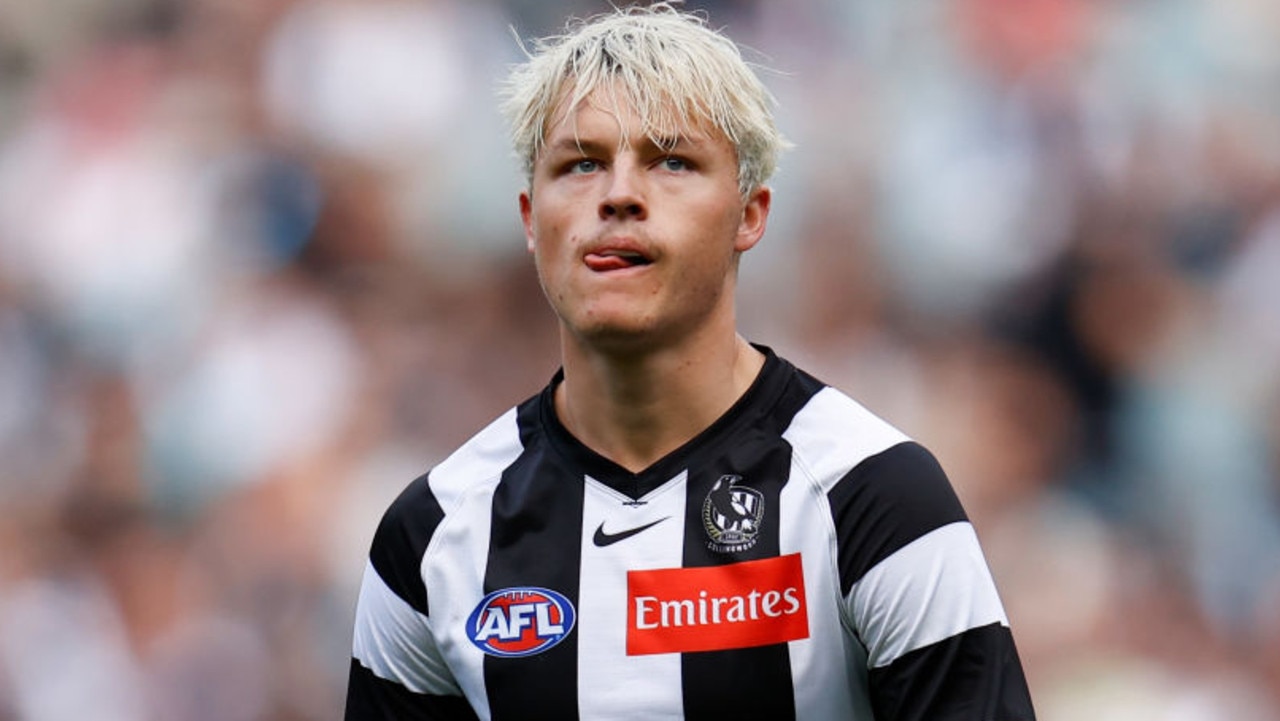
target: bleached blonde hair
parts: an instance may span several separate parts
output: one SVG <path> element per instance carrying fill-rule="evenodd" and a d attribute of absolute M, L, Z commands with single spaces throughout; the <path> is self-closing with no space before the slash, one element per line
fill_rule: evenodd
<path fill-rule="evenodd" d="M 737 150 L 738 184 L 743 197 L 767 181 L 776 168 L 779 154 L 788 144 L 777 129 L 772 112 L 774 99 L 731 39 L 708 27 L 705 16 L 680 10 L 665 1 L 646 6 L 630 6 L 584 19 L 571 19 L 562 35 L 535 40 L 525 62 L 514 67 L 502 86 L 503 110 L 509 122 L 513 146 L 532 188 L 533 166 L 543 147 L 550 119 L 560 111 L 568 118 L 587 98 L 600 91 L 614 109 L 632 107 L 644 126 L 639 130 L 656 142 L 702 124 L 723 133 Z"/>

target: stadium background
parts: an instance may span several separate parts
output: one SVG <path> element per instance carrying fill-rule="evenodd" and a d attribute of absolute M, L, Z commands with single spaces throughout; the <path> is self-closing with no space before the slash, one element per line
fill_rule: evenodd
<path fill-rule="evenodd" d="M 11 0 L 0 1 L 0 720 L 318 721 L 337 717 L 345 687 L 352 604 L 377 515 L 399 488 L 495 414 L 538 389 L 554 371 L 556 342 L 516 225 L 517 176 L 494 105 L 494 82 L 519 53 L 509 26 L 525 37 L 552 32 L 566 12 L 595 12 L 604 3 L 515 0 Z M 781 126 L 798 146 L 783 159 L 770 233 L 743 264 L 742 319 L 747 333 L 852 393 L 937 451 L 973 516 L 1004 596 L 1043 721 L 1280 719 L 1280 110 L 1280 5 L 1270 0 L 725 0 L 691 4 L 752 49 L 779 101 Z"/>

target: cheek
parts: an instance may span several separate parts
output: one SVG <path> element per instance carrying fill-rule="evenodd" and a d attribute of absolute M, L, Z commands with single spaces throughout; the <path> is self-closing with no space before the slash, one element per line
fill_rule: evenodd
<path fill-rule="evenodd" d="M 549 248 L 564 244 L 566 236 L 573 233 L 574 218 L 581 217 L 583 211 L 567 199 L 557 197 L 548 192 L 542 202 L 537 204 L 533 213 L 531 226 L 536 239 L 536 245 Z"/>
<path fill-rule="evenodd" d="M 571 232 L 566 223 L 548 222 L 540 226 L 536 254 L 542 257 L 544 263 L 554 263 L 568 254 L 568 250 L 573 242 L 567 237 Z"/>
<path fill-rule="evenodd" d="M 577 257 L 574 248 L 576 244 L 572 237 L 572 231 L 567 223 L 545 222 L 538 227 L 538 238 L 533 250 L 534 262 L 545 289 L 551 290 L 563 288 L 566 283 L 570 282 Z"/>

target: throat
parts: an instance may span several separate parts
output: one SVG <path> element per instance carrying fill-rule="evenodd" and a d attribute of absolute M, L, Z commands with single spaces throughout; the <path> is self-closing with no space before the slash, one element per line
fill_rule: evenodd
<path fill-rule="evenodd" d="M 637 399 L 623 400 L 603 394 L 579 395 L 568 390 L 568 379 L 557 388 L 554 398 L 556 414 L 564 427 L 577 439 L 597 453 L 633 473 L 639 473 L 653 465 L 688 440 L 675 424 L 667 422 L 668 414 L 661 409 L 662 404 L 653 399 L 645 400 Z"/>
<path fill-rule="evenodd" d="M 690 364 L 671 358 L 650 358 L 644 362 L 621 367 L 596 359 L 594 363 L 571 364 L 566 357 L 565 379 L 554 392 L 555 410 L 563 426 L 584 445 L 633 473 L 643 471 L 696 437 L 723 416 L 751 386 L 763 365 L 764 356 L 742 341 L 745 352 L 729 356 L 723 363 L 697 362 Z"/>

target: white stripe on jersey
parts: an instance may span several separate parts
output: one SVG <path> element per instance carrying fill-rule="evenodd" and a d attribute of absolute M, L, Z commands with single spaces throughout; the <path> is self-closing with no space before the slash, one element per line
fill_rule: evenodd
<path fill-rule="evenodd" d="M 834 388 L 827 387 L 817 393 L 795 417 L 783 436 L 803 457 L 797 458 L 809 472 L 809 479 L 820 479 L 823 485 L 818 489 L 825 494 L 854 467 L 867 458 L 909 439 L 906 435 L 878 417 L 855 401 Z M 840 433 L 832 433 L 833 428 L 845 429 Z"/>
<path fill-rule="evenodd" d="M 457 598 L 447 598 L 438 592 L 433 594 L 432 589 L 483 589 L 488 545 L 491 528 L 491 505 L 494 489 L 502 479 L 499 473 L 483 484 L 473 484 L 462 497 L 463 501 L 450 511 L 433 536 L 423 560 L 421 570 L 428 592 L 428 607 L 441 649 L 453 663 L 452 670 L 480 719 L 488 719 L 491 715 L 484 679 L 484 653 L 470 642 L 465 631 L 471 608 L 459 603 Z M 437 548 L 447 549 L 448 558 L 433 559 L 433 551 Z M 452 479 L 446 477 L 441 479 L 442 486 L 448 488 Z M 436 478 L 434 470 L 430 486 L 436 491 Z"/>
<path fill-rule="evenodd" d="M 957 522 L 936 529 L 901 548 L 871 569 L 851 588 L 848 603 L 869 652 L 869 667 L 874 668 L 886 666 L 905 654 L 972 629 L 998 622 L 1007 627 L 1008 622 L 973 527 L 969 522 Z"/>
<path fill-rule="evenodd" d="M 495 482 L 500 479 L 501 473 L 516 460 L 523 450 L 517 420 L 517 411 L 514 407 L 505 413 L 430 471 L 429 482 L 432 493 L 448 518 L 463 496 L 479 485 L 492 486 L 485 484 L 486 480 Z"/>
<path fill-rule="evenodd" d="M 434 642 L 429 619 L 416 611 L 387 586 L 371 564 L 367 563 L 358 599 L 354 632 L 353 657 L 379 677 L 396 682 L 417 693 L 441 695 L 462 695 Z"/>
<path fill-rule="evenodd" d="M 779 538 L 781 555 L 799 552 L 806 561 L 804 572 L 810 622 L 810 639 L 789 644 L 792 673 L 797 689 L 797 719 L 841 718 L 872 719 L 864 675 L 850 673 L 849 669 L 866 668 L 865 650 L 858 644 L 849 642 L 849 632 L 841 626 L 840 618 L 847 617 L 840 605 L 839 571 L 836 567 L 836 534 L 829 511 L 817 517 L 827 524 L 827 533 L 815 533 L 813 507 L 827 508 L 826 492 L 863 460 L 907 439 L 904 435 L 834 388 L 826 388 L 815 395 L 795 417 L 782 437 L 794 448 L 791 475 L 780 496 Z M 802 693 L 801 686 L 825 689 L 822 694 Z M 832 434 L 832 428 L 846 428 L 845 434 Z M 845 658 L 845 665 L 830 663 L 834 658 Z M 805 707 L 804 703 L 824 703 L 823 707 Z"/>
<path fill-rule="evenodd" d="M 581 575 L 578 605 L 578 687 L 580 718 L 601 720 L 633 718 L 635 709 L 644 708 L 646 718 L 683 718 L 679 694 L 671 691 L 682 687 L 682 655 L 677 653 L 626 656 L 627 614 L 627 571 L 682 567 L 683 559 L 687 471 L 641 498 L 645 505 L 623 504 L 631 499 L 590 478 L 586 478 L 583 517 Z M 636 536 L 599 548 L 591 540 L 602 523 L 606 533 L 618 533 L 666 518 Z M 675 703 L 673 708 L 658 708 L 661 702 Z"/>
<path fill-rule="evenodd" d="M 840 621 L 844 614 L 840 604 L 839 574 L 834 564 L 834 529 L 830 527 L 830 513 L 817 516 L 817 523 L 825 521 L 829 529 L 828 533 L 816 532 L 813 507 L 825 508 L 825 500 L 817 490 L 815 481 L 806 477 L 793 459 L 790 481 L 783 487 L 779 500 L 779 538 L 781 555 L 800 553 L 804 563 L 805 594 L 809 613 L 809 638 L 788 643 L 793 681 L 796 687 L 796 719 L 871 719 L 873 714 L 866 702 L 866 675 L 850 673 L 850 669 L 866 668 L 865 652 L 858 644 L 849 642 L 849 634 Z M 821 688 L 822 693 L 806 693 L 804 688 Z M 845 664 L 830 662 L 843 657 Z"/>
<path fill-rule="evenodd" d="M 445 519 L 436 530 L 424 555 L 420 569 L 427 591 L 429 613 L 435 628 L 440 629 L 436 636 L 442 650 L 455 664 L 452 670 L 480 719 L 487 719 L 490 715 L 483 668 L 484 653 L 466 640 L 464 632 L 470 608 L 434 593 L 431 589 L 483 589 L 491 522 L 491 504 L 494 489 L 501 480 L 502 474 L 523 452 L 515 408 L 501 416 L 432 470 L 428 479 L 432 494 L 445 512 Z M 445 548 L 450 557 L 433 563 L 433 550 Z M 465 553 L 471 553 L 473 558 L 462 558 Z"/>

